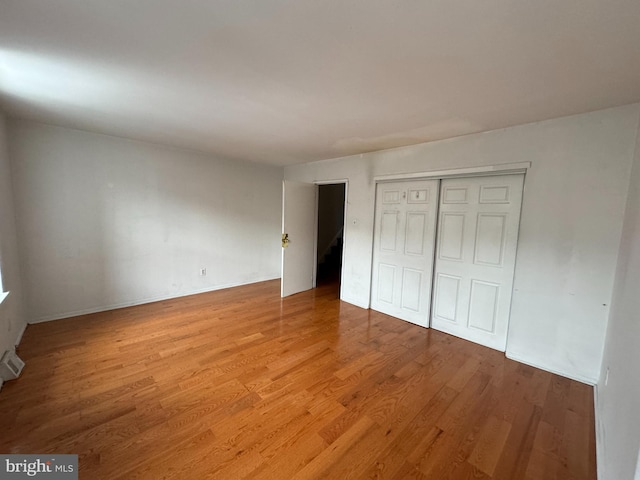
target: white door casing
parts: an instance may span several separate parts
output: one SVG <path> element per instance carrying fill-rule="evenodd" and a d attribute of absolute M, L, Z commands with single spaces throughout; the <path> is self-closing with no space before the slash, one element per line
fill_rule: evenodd
<path fill-rule="evenodd" d="M 439 182 L 435 180 L 403 181 L 400 182 L 378 183 L 376 191 L 376 216 L 375 221 L 371 308 L 418 325 L 428 327 L 433 267 L 433 258 Z"/>
<path fill-rule="evenodd" d="M 447 179 L 442 180 L 441 186 L 435 266 L 432 314 L 431 326 L 436 329 L 505 352 L 510 311 L 524 175 L 501 175 L 482 177 Z"/>
<path fill-rule="evenodd" d="M 314 288 L 315 276 L 315 260 L 317 212 L 317 185 L 284 180 L 283 185 L 283 200 L 282 233 L 288 235 L 288 245 L 282 248 L 281 295 L 283 297 Z"/>

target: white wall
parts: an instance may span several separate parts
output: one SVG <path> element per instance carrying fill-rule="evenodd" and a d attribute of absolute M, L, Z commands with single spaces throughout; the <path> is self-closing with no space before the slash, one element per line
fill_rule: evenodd
<path fill-rule="evenodd" d="M 7 142 L 4 116 L 0 115 L 0 266 L 2 277 L 3 290 L 11 292 L 0 305 L 0 356 L 5 351 L 14 347 L 23 333 L 26 323 L 26 318 L 23 312 L 22 294 L 16 234 L 13 195 L 11 180 L 10 164 L 6 146 Z"/>
<path fill-rule="evenodd" d="M 602 369 L 597 387 L 596 413 L 599 479 L 604 480 L 622 480 L 640 478 L 640 458 L 637 458 L 640 450 L 640 377 L 638 371 L 640 364 L 640 133 L 639 129 L 633 171 L 631 178 L 615 282 L 613 299 L 606 337 Z M 609 370 L 608 382 L 605 381 Z"/>
<path fill-rule="evenodd" d="M 344 300 L 363 307 L 369 306 L 375 185 L 374 176 L 522 162 L 532 162 L 526 177 L 507 356 L 589 383 L 596 383 L 599 373 L 628 183 L 638 122 L 639 104 L 622 107 L 435 142 L 285 168 L 285 179 L 311 182 L 349 178 L 347 205 L 345 251 L 341 295 Z"/>
<path fill-rule="evenodd" d="M 9 129 L 18 234 L 29 319 L 33 322 L 200 292 L 235 285 L 280 277 L 280 233 L 282 169 L 229 161 L 201 154 L 152 144 L 23 121 L 10 121 Z M 207 276 L 198 276 L 201 266 L 207 269 Z"/>

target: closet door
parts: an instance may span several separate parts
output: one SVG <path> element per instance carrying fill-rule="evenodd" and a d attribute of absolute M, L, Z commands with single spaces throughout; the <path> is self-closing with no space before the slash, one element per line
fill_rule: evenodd
<path fill-rule="evenodd" d="M 437 247 L 434 274 L 434 288 L 431 326 L 436 329 L 502 351 L 506 348 L 507 333 L 510 310 L 524 175 L 503 175 L 498 176 L 443 180 L 441 184 Z"/>
<path fill-rule="evenodd" d="M 428 327 L 433 269 L 433 263 L 439 182 L 435 180 L 379 183 L 376 190 L 376 217 L 375 221 L 371 308 L 407 321 Z"/>

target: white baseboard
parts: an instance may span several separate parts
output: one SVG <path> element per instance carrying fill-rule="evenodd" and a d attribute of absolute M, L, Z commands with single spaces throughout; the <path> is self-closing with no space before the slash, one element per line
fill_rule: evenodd
<path fill-rule="evenodd" d="M 134 301 L 117 303 L 86 309 L 77 310 L 53 315 L 48 315 L 30 320 L 28 324 L 35 324 L 83 315 L 108 311 L 116 309 L 168 300 L 204 293 L 240 286 L 248 285 L 261 282 L 279 279 L 279 276 L 260 279 L 256 279 L 245 283 L 237 283 L 218 285 L 179 294 L 180 295 L 173 295 L 150 297 Z"/>
<path fill-rule="evenodd" d="M 589 385 L 594 386 L 596 385 L 598 380 L 593 378 L 585 377 L 578 375 L 571 374 L 548 367 L 518 356 L 507 352 L 505 354 L 507 358 L 545 371 Z"/>
<path fill-rule="evenodd" d="M 22 339 L 27 327 L 27 324 L 24 324 L 17 338 L 14 343 L 14 347 L 18 347 L 22 340 Z"/>

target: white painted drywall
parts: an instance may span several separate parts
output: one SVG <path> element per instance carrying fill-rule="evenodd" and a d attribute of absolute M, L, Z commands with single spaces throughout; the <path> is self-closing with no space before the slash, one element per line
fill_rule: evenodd
<path fill-rule="evenodd" d="M 21 279 L 18 256 L 13 195 L 11 180 L 10 164 L 7 149 L 7 140 L 4 115 L 0 114 L 0 265 L 3 288 L 11 293 L 0 304 L 0 356 L 5 351 L 13 348 L 18 342 L 26 326 L 26 318 L 23 311 Z"/>
<path fill-rule="evenodd" d="M 596 414 L 599 480 L 621 480 L 637 478 L 637 467 L 640 463 L 640 417 L 638 410 L 640 403 L 640 378 L 637 371 L 640 366 L 640 133 L 639 129 L 633 171 L 631 177 L 615 281 L 614 292 L 607 332 L 600 379 L 597 385 Z M 609 373 L 607 383 L 607 369 Z"/>
<path fill-rule="evenodd" d="M 507 355 L 518 360 L 589 383 L 596 383 L 599 374 L 604 335 L 608 316 L 630 170 L 633 156 L 640 103 L 621 107 L 441 141 L 306 164 L 285 167 L 285 179 L 311 182 L 345 178 L 349 181 L 342 291 L 343 300 L 367 308 L 369 304 L 373 234 L 375 176 L 523 162 L 532 162 L 526 177 Z"/>
<path fill-rule="evenodd" d="M 33 322 L 54 319 L 79 313 L 96 311 L 280 277 L 281 168 L 219 159 L 207 155 L 136 141 L 24 121 L 11 121 L 8 128 L 11 138 L 9 149 L 12 166 L 18 231 L 29 318 Z M 206 276 L 199 276 L 199 268 L 206 268 Z"/>

